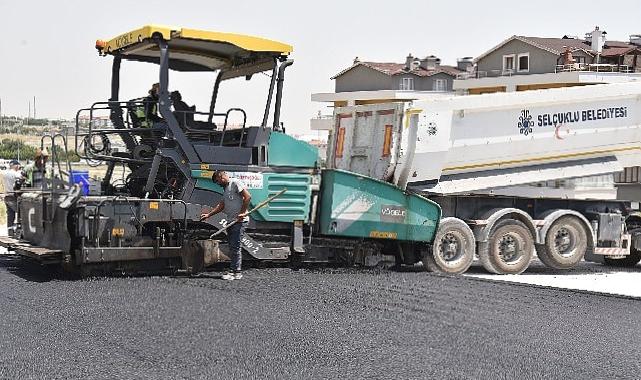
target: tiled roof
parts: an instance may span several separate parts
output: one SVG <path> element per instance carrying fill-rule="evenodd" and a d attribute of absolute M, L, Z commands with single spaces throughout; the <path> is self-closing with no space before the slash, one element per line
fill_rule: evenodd
<path fill-rule="evenodd" d="M 572 50 L 582 50 L 588 53 L 592 54 L 591 45 L 588 44 L 583 40 L 569 38 L 565 39 L 561 38 L 547 38 L 535 37 L 517 36 L 521 40 L 525 42 L 529 42 L 535 46 L 542 47 L 549 51 L 559 54 L 563 53 L 565 51 L 565 47 L 568 47 Z"/>
<path fill-rule="evenodd" d="M 527 40 L 535 42 L 559 53 L 559 54 L 564 51 L 566 46 L 573 50 L 580 49 L 594 55 L 597 53 L 591 50 L 591 45 L 584 40 L 567 38 L 568 39 L 555 38 L 523 37 L 521 37 Z M 607 41 L 606 41 L 601 54 L 603 56 L 613 56 L 625 54 L 629 51 L 640 47 L 621 41 Z"/>
<path fill-rule="evenodd" d="M 444 73 L 451 76 L 455 76 L 463 71 L 457 69 L 456 67 L 444 65 L 439 65 L 433 70 L 427 70 L 419 67 L 419 68 L 412 70 L 405 70 L 405 64 L 399 63 L 364 62 L 358 62 L 330 78 L 334 79 L 340 76 L 357 66 L 364 66 L 375 70 L 387 75 L 391 76 L 403 74 L 412 74 L 421 77 L 429 77 L 440 73 Z"/>
<path fill-rule="evenodd" d="M 591 50 L 591 45 L 582 39 L 572 38 L 549 38 L 520 36 L 512 36 L 498 45 L 484 53 L 475 59 L 476 62 L 495 50 L 513 40 L 519 40 L 531 45 L 558 55 L 562 54 L 567 46 L 572 51 L 581 50 L 591 55 L 596 55 L 596 52 Z M 626 42 L 616 41 L 606 41 L 601 54 L 603 56 L 617 56 L 625 54 L 630 51 L 636 49 L 640 49 L 639 46 L 633 45 Z"/>
<path fill-rule="evenodd" d="M 629 52 L 635 49 L 635 48 L 641 50 L 641 48 L 640 48 L 636 46 L 629 46 L 625 47 L 610 47 L 606 49 L 603 49 L 601 56 L 619 56 L 624 55 Z"/>

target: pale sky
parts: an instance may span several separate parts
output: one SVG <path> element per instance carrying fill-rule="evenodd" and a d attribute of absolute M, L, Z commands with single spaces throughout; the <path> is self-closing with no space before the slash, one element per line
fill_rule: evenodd
<path fill-rule="evenodd" d="M 310 102 L 310 94 L 317 92 L 333 92 L 334 84 L 330 77 L 349 66 L 357 55 L 362 60 L 400 63 L 408 53 L 421 57 L 432 54 L 441 58 L 443 64 L 454 65 L 458 57 L 479 55 L 512 35 L 560 37 L 564 34 L 582 36 L 598 25 L 607 32 L 607 39 L 627 41 L 630 34 L 641 34 L 641 1 L 619 1 L 606 3 L 599 1 L 566 2 L 560 1 L 411 1 L 212 1 L 120 1 L 58 1 L 0 0 L 0 95 L 3 115 L 27 116 L 29 101 L 36 97 L 38 117 L 73 119 L 77 110 L 108 98 L 111 58 L 98 56 L 94 47 L 96 39 L 107 39 L 150 23 L 255 35 L 288 43 L 294 46 L 292 57 L 296 63 L 287 70 L 281 119 L 290 132 L 303 133 L 309 131 L 309 120 L 320 110 L 330 113 L 323 104 Z M 268 84 L 267 77 L 261 77 L 250 85 L 242 81 L 221 87 L 220 107 L 240 107 L 247 110 L 253 123 L 261 118 Z M 187 103 L 196 104 L 198 109 L 207 111 L 214 74 L 170 73 L 170 90 L 179 89 Z M 123 62 L 121 96 L 123 100 L 145 96 L 151 83 L 157 82 L 157 65 Z"/>

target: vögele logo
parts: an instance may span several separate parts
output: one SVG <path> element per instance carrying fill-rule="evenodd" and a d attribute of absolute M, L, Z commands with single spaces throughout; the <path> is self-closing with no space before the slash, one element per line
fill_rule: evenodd
<path fill-rule="evenodd" d="M 381 210 L 381 221 L 385 222 L 400 223 L 404 223 L 406 215 L 406 210 L 404 207 L 397 205 L 382 205 Z"/>
<path fill-rule="evenodd" d="M 529 110 L 524 110 L 521 111 L 521 114 L 517 126 L 518 126 L 520 134 L 522 134 L 526 136 L 531 133 L 532 133 L 534 124 L 534 122 L 532 119 L 532 115 L 531 115 Z"/>

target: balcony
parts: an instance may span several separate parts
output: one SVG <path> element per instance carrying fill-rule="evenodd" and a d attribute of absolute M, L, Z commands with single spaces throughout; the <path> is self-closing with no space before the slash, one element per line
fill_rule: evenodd
<path fill-rule="evenodd" d="M 477 79 L 489 77 L 508 77 L 512 76 L 515 72 L 511 69 L 507 69 L 503 70 L 496 70 L 482 71 L 466 72 L 457 74 L 456 79 L 460 80 L 469 79 Z"/>
<path fill-rule="evenodd" d="M 628 74 L 629 73 L 641 73 L 641 67 L 635 67 L 627 65 L 605 64 L 595 64 L 573 63 L 575 64 L 561 65 L 556 65 L 553 73 L 574 72 L 596 72 L 600 73 L 611 72 Z M 497 77 L 510 77 L 516 74 L 521 75 L 531 75 L 534 73 L 515 73 L 514 70 L 506 69 L 508 70 L 496 70 L 480 71 L 460 73 L 456 76 L 456 80 L 475 79 Z"/>
<path fill-rule="evenodd" d="M 635 67 L 627 65 L 605 64 L 595 64 L 573 63 L 575 64 L 557 65 L 554 72 L 572 72 L 576 71 L 587 72 L 609 72 L 628 73 L 641 72 L 641 68 L 637 67 L 635 70 Z"/>

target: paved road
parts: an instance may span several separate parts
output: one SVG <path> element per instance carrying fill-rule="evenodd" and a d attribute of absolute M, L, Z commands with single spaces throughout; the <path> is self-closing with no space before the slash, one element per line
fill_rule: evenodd
<path fill-rule="evenodd" d="M 40 269 L 12 255 L 0 255 L 0 378 L 266 378 L 613 378 L 638 378 L 641 368 L 638 351 L 641 346 L 641 300 L 512 284 L 465 277 L 448 277 L 413 271 L 406 272 L 341 270 L 292 271 L 288 269 L 249 270 L 243 280 L 229 283 L 215 278 L 118 278 L 69 281 L 53 278 Z"/>
<path fill-rule="evenodd" d="M 633 267 L 612 267 L 583 261 L 574 268 L 567 270 L 556 270 L 547 267 L 535 258 L 525 272 L 519 275 L 500 275 L 488 274 L 482 267 L 479 261 L 464 275 L 480 278 L 521 283 L 560 288 L 582 290 L 641 298 L 641 286 L 635 286 L 641 283 L 641 263 Z"/>

